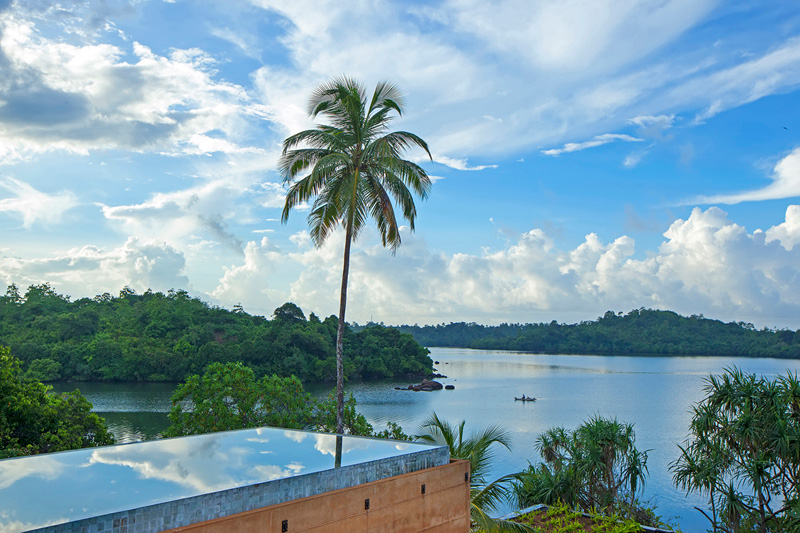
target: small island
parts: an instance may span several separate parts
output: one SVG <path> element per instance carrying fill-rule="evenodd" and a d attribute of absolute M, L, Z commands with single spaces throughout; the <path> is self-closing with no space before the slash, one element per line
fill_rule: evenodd
<path fill-rule="evenodd" d="M 395 326 L 400 332 L 412 334 L 417 341 L 426 346 L 522 351 L 551 354 L 619 355 L 741 356 L 750 357 L 800 358 L 800 330 L 756 328 L 753 324 L 739 321 L 726 323 L 699 315 L 683 316 L 671 311 L 639 308 L 625 314 L 608 311 L 596 320 L 564 325 L 555 321 L 547 323 L 509 324 L 490 326 L 464 322 L 436 325 Z"/>

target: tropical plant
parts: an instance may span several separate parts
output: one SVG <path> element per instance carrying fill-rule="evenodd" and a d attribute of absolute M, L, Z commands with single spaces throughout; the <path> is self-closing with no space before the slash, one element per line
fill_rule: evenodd
<path fill-rule="evenodd" d="M 19 361 L 10 352 L 8 347 L 0 346 L 0 458 L 60 451 L 113 444 L 114 440 L 103 419 L 91 411 L 93 405 L 78 391 L 60 395 L 50 392 L 51 387 L 22 375 Z"/>
<path fill-rule="evenodd" d="M 172 424 L 164 434 L 169 437 L 263 426 L 272 426 L 300 429 L 310 426 L 313 418 L 311 396 L 303 390 L 303 386 L 296 377 L 281 378 L 276 376 L 265 376 L 256 382 L 254 371 L 241 363 L 211 364 L 203 376 L 193 375 L 176 389 L 172 396 L 172 409 L 168 416 Z"/>
<path fill-rule="evenodd" d="M 309 102 L 309 111 L 312 118 L 323 117 L 330 122 L 292 135 L 285 140 L 279 165 L 285 184 L 289 185 L 281 220 L 287 222 L 291 208 L 315 198 L 308 218 L 311 236 L 316 246 L 321 246 L 334 229 L 342 225 L 345 231 L 345 238 L 336 347 L 336 365 L 337 433 L 343 433 L 344 411 L 343 343 L 351 242 L 356 239 L 370 218 L 374 219 L 383 243 L 394 252 L 401 243 L 400 231 L 394 208 L 396 202 L 413 232 L 416 212 L 412 191 L 424 199 L 430 190 L 431 182 L 425 171 L 415 163 L 402 158 L 404 151 L 415 146 L 430 154 L 426 143 L 420 137 L 405 131 L 387 132 L 394 113 L 402 115 L 402 98 L 396 86 L 383 82 L 378 84 L 368 101 L 362 85 L 346 76 L 316 87 Z"/>
<path fill-rule="evenodd" d="M 317 400 L 304 390 L 302 383 L 294 376 L 284 378 L 273 375 L 256 380 L 253 370 L 239 362 L 211 364 L 203 375 L 194 375 L 178 386 L 172 396 L 172 409 L 168 416 L 172 423 L 163 436 L 172 437 L 196 434 L 268 426 L 331 432 L 334 428 L 336 406 L 335 399 L 330 396 L 325 400 Z M 410 440 L 399 425 L 390 423 L 386 430 L 376 433 L 363 415 L 357 412 L 355 399 L 350 394 L 345 402 L 344 417 L 345 428 L 349 434 L 403 440 Z"/>
<path fill-rule="evenodd" d="M 510 450 L 510 434 L 497 426 L 490 426 L 467 437 L 464 433 L 466 421 L 462 421 L 456 426 L 441 420 L 435 412 L 422 423 L 421 430 L 426 433 L 415 436 L 417 440 L 429 443 L 448 446 L 451 457 L 470 461 L 470 514 L 473 531 L 500 532 L 532 532 L 531 528 L 521 523 L 490 517 L 489 513 L 497 510 L 500 502 L 510 497 L 509 483 L 517 478 L 517 474 L 508 474 L 490 482 L 486 479 L 490 465 L 495 456 L 496 444 Z"/>
<path fill-rule="evenodd" d="M 647 472 L 647 452 L 638 450 L 635 445 L 635 433 L 632 425 L 596 415 L 573 431 L 560 427 L 550 428 L 537 438 L 536 447 L 544 462 L 536 466 L 532 465 L 520 475 L 514 486 L 514 490 L 518 504 L 523 507 L 537 503 L 553 504 L 562 502 L 585 511 L 621 512 L 629 516 L 635 514 L 639 505 L 636 500 L 636 495 L 643 490 Z"/>
<path fill-rule="evenodd" d="M 800 380 L 790 373 L 772 380 L 746 373 L 735 367 L 726 369 L 721 376 L 709 376 L 705 381 L 706 398 L 695 407 L 691 427 L 692 436 L 681 449 L 681 456 L 671 465 L 674 483 L 688 492 L 696 491 L 708 497 L 710 513 L 697 508 L 710 522 L 714 532 L 734 533 L 748 531 L 769 532 L 800 531 Z"/>

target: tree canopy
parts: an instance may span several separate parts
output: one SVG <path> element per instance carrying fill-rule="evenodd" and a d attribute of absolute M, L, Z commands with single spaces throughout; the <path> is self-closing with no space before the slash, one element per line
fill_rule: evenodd
<path fill-rule="evenodd" d="M 215 363 L 210 365 L 204 374 L 191 376 L 175 390 L 172 396 L 172 409 L 169 415 L 171 425 L 163 436 L 169 437 L 267 426 L 330 432 L 335 431 L 335 398 L 331 396 L 322 401 L 317 400 L 304 390 L 301 382 L 293 376 L 283 378 L 273 375 L 257 379 L 253 371 L 240 363 Z M 363 415 L 357 413 L 355 401 L 351 395 L 345 403 L 344 427 L 347 433 L 364 436 L 372 436 L 405 440 L 409 439 L 398 425 L 392 424 L 384 431 L 376 433 Z"/>
<path fill-rule="evenodd" d="M 417 341 L 428 347 L 465 347 L 479 349 L 501 349 L 556 354 L 586 354 L 609 355 L 641 354 L 664 355 L 708 355 L 800 358 L 800 331 L 759 329 L 746 322 L 725 322 L 706 318 L 702 315 L 682 316 L 674 312 L 640 308 L 626 314 L 609 311 L 594 321 L 586 321 L 575 324 L 563 324 L 553 321 L 546 323 L 506 324 L 487 326 L 474 323 L 455 323 L 425 326 L 396 326 L 400 331 L 412 334 Z"/>
<path fill-rule="evenodd" d="M 22 375 L 19 361 L 12 355 L 7 347 L 0 346 L 0 458 L 45 453 L 112 444 L 114 440 L 102 418 L 91 412 L 92 404 L 77 391 L 59 395 L 50 392 L 50 387 Z"/>
<path fill-rule="evenodd" d="M 201 374 L 210 363 L 241 361 L 258 375 L 295 376 L 304 381 L 328 381 L 336 377 L 335 344 L 338 322 L 335 315 L 322 320 L 312 313 L 307 317 L 297 305 L 289 302 L 276 309 L 272 320 L 249 314 L 238 308 L 233 311 L 211 306 L 181 290 L 170 290 L 167 294 L 147 290 L 143 295 L 126 288 L 116 296 L 105 294 L 73 301 L 67 296 L 59 294 L 48 284 L 30 286 L 23 295 L 14 284 L 0 300 L 0 344 L 10 346 L 22 363 L 22 369 L 28 377 L 43 380 L 97 381 L 102 380 L 138 381 L 182 381 L 194 374 Z M 344 340 L 349 355 L 344 366 L 345 378 L 366 379 L 428 375 L 433 368 L 428 351 L 407 335 L 390 328 L 375 326 L 355 332 L 347 328 Z"/>

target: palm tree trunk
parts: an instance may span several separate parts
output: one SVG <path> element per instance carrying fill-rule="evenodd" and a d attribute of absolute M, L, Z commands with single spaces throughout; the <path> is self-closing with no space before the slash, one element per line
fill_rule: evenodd
<path fill-rule="evenodd" d="M 343 364 L 343 341 L 345 326 L 345 317 L 348 277 L 349 273 L 350 251 L 352 236 L 352 219 L 349 219 L 347 226 L 343 262 L 341 290 L 340 291 L 340 303 L 338 321 L 336 348 L 336 399 L 337 403 L 336 420 L 336 433 L 340 435 L 344 433 L 344 400 L 343 391 L 344 387 Z"/>

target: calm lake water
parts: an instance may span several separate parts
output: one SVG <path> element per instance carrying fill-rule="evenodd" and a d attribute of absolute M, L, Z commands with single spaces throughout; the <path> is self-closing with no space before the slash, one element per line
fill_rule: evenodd
<path fill-rule="evenodd" d="M 388 421 L 399 423 L 409 435 L 417 432 L 422 421 L 434 411 L 443 419 L 455 423 L 466 419 L 468 430 L 496 424 L 511 431 L 512 451 L 499 450 L 493 468 L 494 477 L 523 469 L 537 460 L 534 444 L 538 434 L 551 427 L 560 425 L 572 429 L 595 413 L 635 424 L 638 449 L 649 450 L 649 476 L 645 493 L 662 515 L 675 517 L 685 532 L 705 531 L 707 522 L 693 506 L 705 507 L 705 500 L 684 494 L 673 487 L 668 467 L 678 456 L 677 445 L 686 439 L 691 418 L 691 407 L 704 397 L 703 378 L 734 365 L 746 371 L 767 376 L 800 371 L 800 361 L 792 360 L 709 357 L 624 357 L 528 354 L 511 352 L 444 348 L 431 348 L 431 357 L 439 362 L 438 371 L 449 377 L 438 381 L 456 386 L 455 390 L 424 393 L 394 390 L 393 386 L 406 386 L 407 382 L 358 383 L 345 386 L 356 397 L 358 408 L 377 429 L 382 429 Z M 156 437 L 166 426 L 173 384 L 108 384 L 87 383 L 78 385 L 121 442 Z M 315 395 L 326 396 L 330 385 L 308 387 Z M 516 402 L 513 397 L 524 394 L 538 398 L 536 403 Z M 76 384 L 57 384 L 56 391 L 76 389 Z"/>

